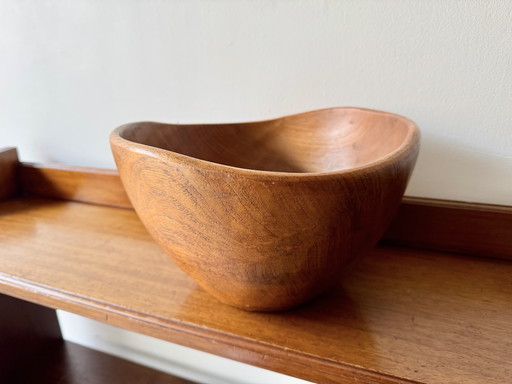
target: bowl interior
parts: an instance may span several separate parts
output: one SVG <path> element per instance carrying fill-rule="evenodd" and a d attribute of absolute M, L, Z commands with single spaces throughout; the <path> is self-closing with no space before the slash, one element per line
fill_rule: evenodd
<path fill-rule="evenodd" d="M 129 141 L 154 147 L 210 162 L 246 169 L 266 171 L 298 173 L 321 173 L 338 171 L 367 165 L 385 158 L 398 150 L 409 138 L 414 127 L 410 121 L 402 117 L 386 113 L 350 108 L 337 108 L 294 115 L 273 120 L 251 123 L 207 125 L 179 125 L 152 123 L 139 123 L 126 126 L 119 132 L 120 136 Z"/>

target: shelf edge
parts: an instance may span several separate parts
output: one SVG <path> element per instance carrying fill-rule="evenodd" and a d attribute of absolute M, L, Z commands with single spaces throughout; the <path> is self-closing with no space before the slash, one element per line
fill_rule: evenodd
<path fill-rule="evenodd" d="M 368 384 L 421 384 L 420 382 L 388 375 L 340 362 L 330 361 L 296 351 L 283 349 L 256 341 L 184 323 L 165 321 L 157 317 L 151 317 L 135 311 L 82 297 L 74 294 L 31 283 L 0 273 L 0 288 L 2 293 L 13 297 L 56 309 L 60 309 L 132 331 L 175 343 L 188 347 L 303 379 L 316 381 L 320 379 L 324 383 L 340 384 L 358 382 Z"/>

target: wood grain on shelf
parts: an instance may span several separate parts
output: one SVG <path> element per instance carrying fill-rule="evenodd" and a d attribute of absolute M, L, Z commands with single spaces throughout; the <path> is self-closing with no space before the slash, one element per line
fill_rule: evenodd
<path fill-rule="evenodd" d="M 72 166 L 67 166 L 58 164 L 50 165 L 22 163 L 20 169 L 20 175 L 23 191 L 25 195 L 34 196 L 43 196 L 68 200 L 104 205 L 127 208 L 131 208 L 131 204 L 125 192 L 118 175 L 117 171 L 111 170 Z"/>
<path fill-rule="evenodd" d="M 386 243 L 434 250 L 508 259 L 512 258 L 512 207 L 469 203 L 411 197 L 404 197 L 398 212 L 383 239 Z M 128 208 L 132 208 L 118 175 L 117 171 L 58 165 L 47 166 L 21 163 L 21 181 L 28 195 L 41 196 Z"/>
<path fill-rule="evenodd" d="M 405 198 L 402 203 L 399 212 L 384 236 L 384 241 L 391 244 L 478 256 L 512 259 L 512 207 L 415 198 Z"/>
<path fill-rule="evenodd" d="M 14 148 L 0 148 L 0 201 L 4 200 L 13 196 L 17 194 L 18 190 L 17 180 L 18 160 L 17 150 Z"/>
<path fill-rule="evenodd" d="M 46 199 L 13 199 L 0 204 L 0 292 L 55 308 L 59 308 L 131 330 L 283 373 L 322 383 L 449 383 L 506 383 L 512 376 L 512 265 L 510 261 L 487 258 L 476 258 L 408 249 L 380 247 L 367 254 L 353 272 L 342 278 L 336 288 L 327 295 L 299 308 L 282 313 L 249 313 L 220 303 L 202 290 L 172 263 L 152 240 L 133 211 Z"/>

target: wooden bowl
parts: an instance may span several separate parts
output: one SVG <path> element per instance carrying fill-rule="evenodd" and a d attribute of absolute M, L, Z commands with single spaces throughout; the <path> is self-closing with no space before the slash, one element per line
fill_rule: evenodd
<path fill-rule="evenodd" d="M 223 302 L 247 310 L 280 310 L 295 306 L 316 296 L 340 279 L 340 274 L 362 249 L 376 243 L 397 210 L 416 160 L 419 148 L 419 132 L 414 123 L 403 117 L 383 112 L 352 108 L 332 108 L 260 122 L 212 125 L 183 125 L 142 122 L 121 126 L 111 134 L 110 142 L 122 181 L 138 215 L 156 241 L 178 265 L 204 289 Z"/>

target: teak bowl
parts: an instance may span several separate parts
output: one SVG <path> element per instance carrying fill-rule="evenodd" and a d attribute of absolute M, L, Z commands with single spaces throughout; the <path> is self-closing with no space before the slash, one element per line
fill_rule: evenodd
<path fill-rule="evenodd" d="M 280 310 L 295 306 L 317 296 L 340 278 L 340 274 L 363 249 L 376 243 L 397 210 L 416 160 L 419 148 L 419 132 L 414 123 L 403 117 L 383 112 L 352 108 L 334 108 L 294 115 L 268 121 L 233 124 L 205 125 L 183 125 L 142 122 L 121 126 L 111 134 L 110 142 L 122 181 L 138 215 L 156 241 L 178 265 L 204 289 L 223 302 L 247 310 Z"/>

